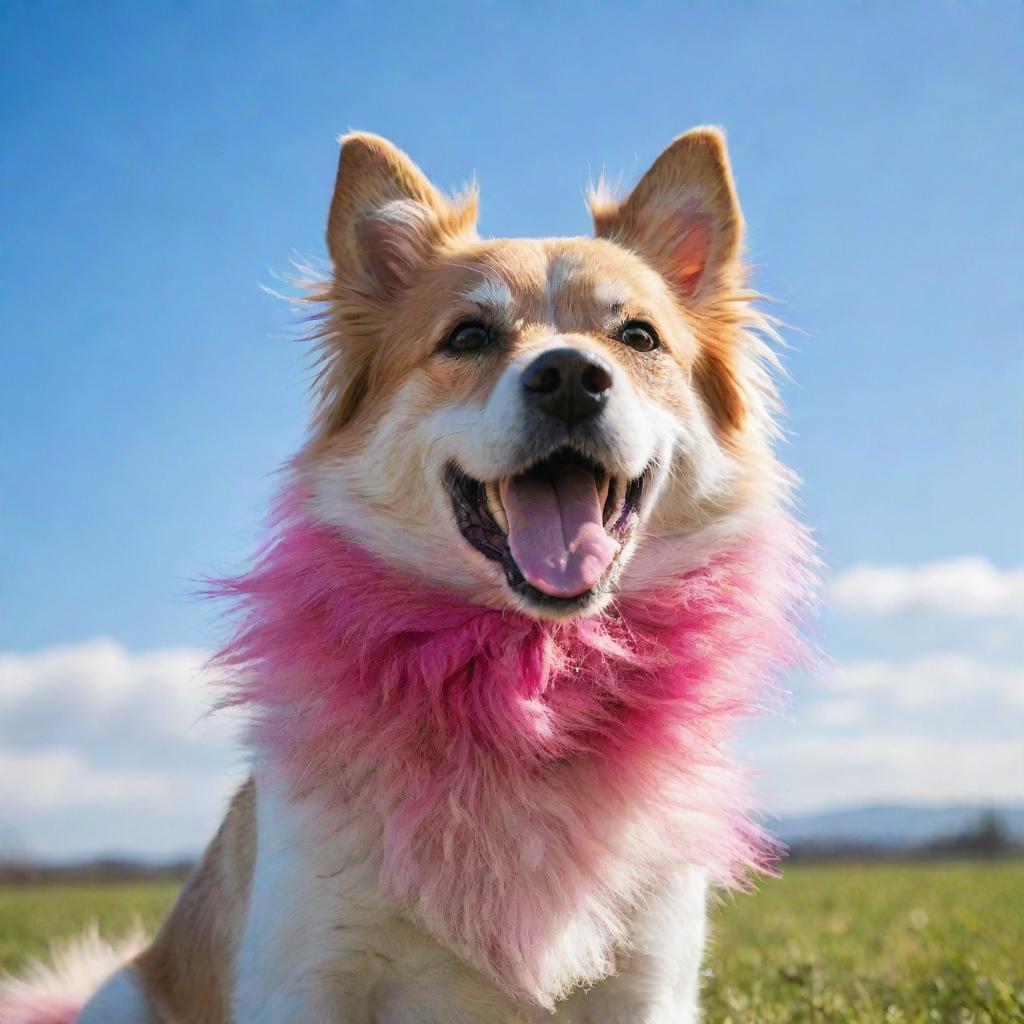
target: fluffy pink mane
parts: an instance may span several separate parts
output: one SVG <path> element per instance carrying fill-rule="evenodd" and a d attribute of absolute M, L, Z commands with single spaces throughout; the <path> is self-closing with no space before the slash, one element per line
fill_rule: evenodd
<path fill-rule="evenodd" d="M 22 995 L 10 997 L 6 993 L 0 992 L 0 1024 L 73 1024 L 81 1008 L 81 1001 L 77 999 L 66 999 L 58 994 L 26 992 Z"/>
<path fill-rule="evenodd" d="M 218 660 L 235 671 L 233 699 L 254 711 L 252 743 L 304 793 L 315 791 L 342 815 L 360 814 L 380 828 L 382 885 L 440 939 L 517 995 L 547 1005 L 578 980 L 612 969 L 630 911 L 662 873 L 679 864 L 698 865 L 720 884 L 735 884 L 770 858 L 772 844 L 744 814 L 745 786 L 723 747 L 737 718 L 752 709 L 770 675 L 800 654 L 795 619 L 806 591 L 806 543 L 802 530 L 780 516 L 663 590 L 620 602 L 599 617 L 559 625 L 478 606 L 402 575 L 332 530 L 313 524 L 294 502 L 278 523 L 276 539 L 248 574 L 218 586 L 242 605 L 240 629 Z"/>

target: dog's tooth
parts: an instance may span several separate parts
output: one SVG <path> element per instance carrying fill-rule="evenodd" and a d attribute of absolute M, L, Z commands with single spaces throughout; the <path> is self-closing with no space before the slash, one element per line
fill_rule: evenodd
<path fill-rule="evenodd" d="M 488 482 L 485 487 L 485 492 L 488 510 L 498 527 L 507 535 L 509 530 L 508 520 L 501 501 L 499 485 Z"/>
<path fill-rule="evenodd" d="M 624 493 L 624 489 L 617 478 L 609 477 L 603 489 L 601 507 L 605 514 L 604 523 L 606 529 L 612 526 L 618 519 Z M 610 493 L 613 501 L 608 509 L 608 499 Z"/>

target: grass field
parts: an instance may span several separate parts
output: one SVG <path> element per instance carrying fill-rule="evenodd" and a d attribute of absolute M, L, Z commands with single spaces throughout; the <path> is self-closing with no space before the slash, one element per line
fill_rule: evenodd
<path fill-rule="evenodd" d="M 714 911 L 714 939 L 705 973 L 706 1024 L 803 1024 L 808 1021 L 847 1024 L 1007 1024 L 1024 1021 L 1024 863 L 986 864 L 788 867 L 782 879 L 763 883 L 758 894 L 725 899 Z M 126 885 L 0 889 L 0 969 L 17 969 L 29 955 L 44 953 L 50 939 L 67 935 L 98 919 L 103 930 L 117 935 L 139 915 L 150 928 L 158 922 L 174 897 L 173 885 Z"/>

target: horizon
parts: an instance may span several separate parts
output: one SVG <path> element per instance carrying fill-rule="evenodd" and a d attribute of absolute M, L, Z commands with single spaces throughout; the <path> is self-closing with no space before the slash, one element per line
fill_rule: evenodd
<path fill-rule="evenodd" d="M 203 717 L 211 692 L 201 665 L 224 637 L 220 618 L 192 594 L 200 578 L 235 572 L 252 553 L 282 465 L 305 436 L 309 358 L 292 311 L 262 289 L 287 276 L 289 256 L 324 261 L 323 237 L 340 133 L 353 126 L 386 134 L 446 190 L 478 180 L 486 235 L 588 234 L 582 189 L 602 171 L 628 188 L 677 133 L 702 122 L 726 127 L 758 288 L 778 299 L 787 330 L 783 459 L 803 478 L 798 501 L 830 567 L 816 639 L 833 666 L 789 678 L 790 704 L 747 726 L 740 743 L 764 807 L 787 817 L 842 803 L 1024 804 L 1024 288 L 1024 5 L 795 6 L 785 13 L 736 4 L 650 5 L 634 10 L 623 52 L 605 60 L 617 13 L 610 4 L 397 6 L 383 61 L 379 14 L 360 5 L 240 1 L 186 11 L 116 2 L 103 7 L 12 5 L 0 12 L 0 107 L 8 127 L 0 210 L 10 240 L 0 256 L 0 291 L 7 316 L 0 390 L 5 440 L 0 453 L 0 847 L 20 843 L 46 857 L 98 849 L 169 850 L 206 842 L 245 766 L 231 717 Z M 631 65 L 628 40 L 644 40 Z"/>
<path fill-rule="evenodd" d="M 905 813 L 930 816 L 938 814 L 977 815 L 977 819 L 959 823 L 955 831 L 931 831 L 925 843 L 970 833 L 986 815 L 992 813 L 1008 830 L 1024 844 L 1024 822 L 1017 828 L 1007 817 L 1024 816 L 1024 800 L 1018 802 L 934 803 L 929 802 L 827 806 L 781 815 L 755 814 L 754 818 L 786 845 L 785 860 L 793 846 L 809 843 L 841 844 L 849 840 L 841 832 L 828 830 L 819 820 L 859 817 L 880 813 Z M 118 862 L 150 868 L 160 869 L 196 861 L 201 857 L 205 843 L 194 846 L 149 853 L 113 848 L 99 848 L 66 856 L 49 857 L 37 855 L 31 851 L 0 845 L 0 868 L 74 868 L 96 862 Z M 917 845 L 921 840 L 907 838 L 907 830 L 898 835 L 891 833 L 887 839 L 862 835 L 865 846 L 883 853 L 889 849 Z M 798 839 L 786 838 L 788 831 L 798 826 L 805 826 L 810 822 L 817 822 L 818 830 Z"/>

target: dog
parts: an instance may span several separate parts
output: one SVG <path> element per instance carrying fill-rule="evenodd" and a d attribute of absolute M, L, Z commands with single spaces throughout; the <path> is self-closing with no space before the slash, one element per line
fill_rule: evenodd
<path fill-rule="evenodd" d="M 723 135 L 716 128 L 696 128 L 675 139 L 623 201 L 602 184 L 591 190 L 594 238 L 481 239 L 475 193 L 444 196 L 407 156 L 381 137 L 360 133 L 345 136 L 326 232 L 333 273 L 310 286 L 319 358 L 316 410 L 308 440 L 290 466 L 265 546 L 247 573 L 214 586 L 238 608 L 237 633 L 217 658 L 231 703 L 248 710 L 252 772 L 157 937 L 133 951 L 78 950 L 98 977 L 92 996 L 61 989 L 60 971 L 9 981 L 0 996 L 1 1024 L 522 1024 L 551 1019 L 578 1024 L 692 1024 L 697 1021 L 708 887 L 737 885 L 772 858 L 772 843 L 748 818 L 743 778 L 727 752 L 735 720 L 756 706 L 771 676 L 800 657 L 800 618 L 811 581 L 809 541 L 790 511 L 793 477 L 778 460 L 772 322 L 756 309 L 742 261 L 743 225 Z"/>

